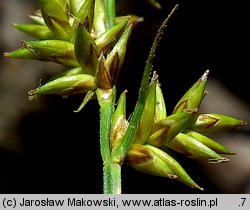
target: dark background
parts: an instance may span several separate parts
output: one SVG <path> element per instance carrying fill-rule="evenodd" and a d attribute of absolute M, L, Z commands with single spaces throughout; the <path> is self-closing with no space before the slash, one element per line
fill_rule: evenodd
<path fill-rule="evenodd" d="M 80 105 L 83 96 L 73 96 L 66 100 L 55 96 L 47 96 L 34 101 L 27 101 L 27 91 L 36 87 L 41 79 L 45 81 L 61 70 L 60 66 L 53 64 L 46 64 L 42 62 L 7 59 L 1 56 L 0 77 L 0 158 L 1 162 L 0 173 L 0 193 L 102 193 L 102 164 L 99 152 L 99 116 L 98 105 L 96 101 L 92 101 L 78 114 L 72 112 Z M 193 0 L 185 1 L 165 0 L 159 1 L 163 7 L 160 11 L 153 8 L 143 0 L 117 0 L 118 8 L 117 13 L 121 15 L 134 14 L 144 17 L 144 22 L 135 27 L 129 41 L 125 63 L 118 81 L 119 87 L 118 92 L 128 89 L 127 99 L 128 103 L 127 111 L 128 115 L 132 112 L 135 103 L 142 74 L 153 39 L 161 23 L 167 16 L 176 3 L 180 5 L 172 18 L 157 50 L 154 67 L 158 74 L 166 100 L 167 109 L 169 113 L 182 95 L 203 73 L 206 69 L 210 70 L 209 78 L 214 79 L 228 92 L 236 98 L 238 104 L 228 111 L 234 116 L 242 110 L 240 117 L 247 121 L 250 117 L 249 110 L 250 101 L 248 76 L 249 66 L 249 34 L 248 30 L 250 17 L 246 1 L 206 0 Z M 228 182 L 216 182 L 216 175 L 205 168 L 208 163 L 202 163 L 176 155 L 177 159 L 190 175 L 205 191 L 194 190 L 176 181 L 145 175 L 138 172 L 124 164 L 122 170 L 123 193 L 249 193 L 250 169 L 247 163 L 247 156 L 242 162 L 240 148 L 233 160 L 238 164 L 243 164 L 240 171 L 229 168 L 231 163 L 227 163 L 228 167 L 216 167 L 222 171 L 222 177 L 234 177 L 229 171 L 242 175 L 240 180 L 228 179 Z M 17 48 L 21 39 L 32 39 L 9 26 L 12 22 L 25 23 L 29 22 L 26 14 L 32 14 L 38 7 L 38 3 L 34 1 L 22 0 L 8 1 L 0 0 L 1 18 L 0 54 Z M 249 128 L 247 126 L 233 136 L 233 141 L 243 145 L 249 152 Z M 219 104 L 222 110 L 229 105 L 225 97 L 225 103 Z M 218 89 L 213 89 L 215 98 Z M 208 110 L 212 112 L 217 110 Z"/>

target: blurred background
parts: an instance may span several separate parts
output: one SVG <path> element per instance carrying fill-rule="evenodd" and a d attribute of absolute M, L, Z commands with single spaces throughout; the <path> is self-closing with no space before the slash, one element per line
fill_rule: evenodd
<path fill-rule="evenodd" d="M 92 101 L 79 113 L 74 113 L 82 101 L 83 96 L 71 96 L 67 100 L 56 96 L 46 96 L 30 102 L 27 96 L 28 91 L 37 87 L 40 80 L 44 82 L 63 69 L 60 65 L 36 61 L 7 59 L 2 54 L 21 47 L 20 40 L 31 40 L 32 38 L 13 28 L 11 23 L 30 23 L 29 14 L 33 14 L 38 8 L 38 1 L 28 0 L 0 0 L 0 123 L 0 193 L 102 193 L 102 164 L 99 152 L 99 116 L 98 105 L 96 101 Z M 121 15 L 134 14 L 144 17 L 144 21 L 136 26 L 132 32 L 127 51 L 126 59 L 119 80 L 119 91 L 128 90 L 127 99 L 128 103 L 127 114 L 131 113 L 135 104 L 142 74 L 151 45 L 158 28 L 175 4 L 179 4 L 178 9 L 170 22 L 157 51 L 154 68 L 158 73 L 169 113 L 188 88 L 203 74 L 206 69 L 210 70 L 209 79 L 207 85 L 208 94 L 201 105 L 201 112 L 226 114 L 250 122 L 250 113 L 249 80 L 248 76 L 249 66 L 249 34 L 248 30 L 250 17 L 246 1 L 240 0 L 236 1 L 186 0 L 159 0 L 162 6 L 162 10 L 157 10 L 142 0 L 117 0 L 117 13 Z M 175 181 L 142 174 L 124 164 L 122 173 L 124 193 L 250 193 L 250 129 L 248 125 L 238 131 L 218 133 L 212 137 L 238 154 L 228 157 L 231 161 L 225 164 L 209 164 L 203 161 L 197 161 L 176 155 L 176 158 L 196 182 L 205 189 L 204 192 L 191 189 Z"/>

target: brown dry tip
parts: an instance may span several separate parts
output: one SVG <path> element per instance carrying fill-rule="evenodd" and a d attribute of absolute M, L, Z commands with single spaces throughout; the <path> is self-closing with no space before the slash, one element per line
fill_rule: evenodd
<path fill-rule="evenodd" d="M 209 163 L 226 163 L 230 161 L 228 158 L 222 157 L 221 158 L 211 159 L 208 160 Z"/>
<path fill-rule="evenodd" d="M 10 57 L 10 53 L 9 52 L 5 52 L 7 53 L 4 53 L 4 57 L 8 57 L 6 58 Z"/>

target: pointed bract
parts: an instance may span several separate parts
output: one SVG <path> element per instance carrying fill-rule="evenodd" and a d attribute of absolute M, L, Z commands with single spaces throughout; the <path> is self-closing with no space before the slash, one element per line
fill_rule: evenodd
<path fill-rule="evenodd" d="M 189 89 L 179 101 L 175 107 L 173 111 L 173 113 L 176 113 L 184 110 L 185 109 L 199 109 L 200 105 L 205 93 L 205 89 L 208 75 L 209 71 L 207 70 L 197 82 Z"/>
<path fill-rule="evenodd" d="M 82 6 L 86 0 L 70 0 L 69 2 L 71 14 L 72 13 L 75 17 L 76 15 L 77 14 L 79 10 Z"/>
<path fill-rule="evenodd" d="M 189 128 L 195 131 L 200 132 L 215 132 L 228 129 L 236 129 L 246 125 L 246 122 L 230 116 L 214 113 L 210 113 L 212 114 L 200 114 L 195 117 L 194 118 L 192 122 L 189 126 Z"/>
<path fill-rule="evenodd" d="M 29 50 L 31 54 L 34 54 L 35 59 L 39 58 L 39 60 L 45 61 L 49 61 L 62 64 L 66 66 L 72 67 L 76 67 L 79 66 L 79 65 L 76 60 L 74 52 L 74 45 L 69 42 L 60 40 L 40 40 L 38 41 L 31 41 L 25 42 L 27 41 L 22 41 L 22 44 L 24 48 L 28 49 L 28 52 Z"/>
<path fill-rule="evenodd" d="M 83 69 L 84 69 L 85 73 L 92 75 L 95 75 L 95 71 L 97 63 L 97 60 L 99 56 L 99 53 L 96 46 L 95 42 L 89 33 L 83 25 L 83 24 L 80 23 L 78 27 L 75 39 L 74 48 L 75 55 L 78 62 Z"/>
<path fill-rule="evenodd" d="M 46 26 L 46 22 L 45 24 L 43 17 L 40 15 L 29 15 L 29 18 L 35 22 L 36 23 L 43 26 Z"/>
<path fill-rule="evenodd" d="M 223 157 L 202 143 L 191 136 L 183 133 L 179 133 L 172 141 L 166 144 L 166 146 L 177 152 L 186 156 L 190 158 L 199 159 L 207 159 L 212 162 L 226 162 L 230 161 L 227 158 Z"/>
<path fill-rule="evenodd" d="M 158 122 L 158 121 L 162 120 L 167 117 L 167 113 L 165 103 L 164 97 L 158 81 L 157 80 L 156 89 L 156 105 L 155 110 L 154 123 Z"/>
<path fill-rule="evenodd" d="M 80 8 L 75 16 L 75 17 L 72 28 L 73 28 L 79 24 L 79 22 L 82 22 L 82 24 L 85 20 L 86 24 L 85 22 L 86 25 L 85 26 L 87 27 L 87 31 L 90 32 L 91 28 L 92 27 L 88 27 L 92 25 L 92 22 L 93 20 L 90 20 L 89 15 L 90 17 L 93 11 L 90 10 L 93 10 L 93 6 L 94 0 L 85 0 L 82 4 Z M 91 23 L 89 22 L 91 21 Z"/>
<path fill-rule="evenodd" d="M 139 16 L 133 15 L 127 15 L 125 16 L 117 16 L 115 19 L 115 23 L 118 24 L 123 21 L 125 20 L 129 22 L 131 22 L 132 26 L 134 27 L 139 23 L 143 22 L 144 20 L 144 18 Z"/>
<path fill-rule="evenodd" d="M 4 56 L 7 58 L 25 59 L 36 60 L 41 60 L 42 58 L 41 56 L 33 51 L 26 48 L 20 48 L 11 52 L 8 52 L 4 53 Z"/>
<path fill-rule="evenodd" d="M 188 130 L 184 132 L 186 133 L 186 134 L 194 138 L 198 141 L 202 143 L 219 154 L 223 154 L 232 155 L 236 153 L 231 152 L 229 149 L 215 141 L 208 137 L 197 132 L 190 130 Z"/>
<path fill-rule="evenodd" d="M 47 81 L 47 83 L 61 77 L 66 76 L 71 76 L 79 74 L 84 74 L 84 72 L 82 68 L 80 67 L 73 67 L 75 68 L 71 68 L 64 71 L 60 73 L 59 73 Z"/>
<path fill-rule="evenodd" d="M 153 150 L 148 146 L 138 144 L 134 144 L 128 155 L 126 159 L 126 162 L 131 166 L 137 170 L 144 173 L 156 176 L 159 176 L 173 179 L 177 178 L 177 177 L 174 172 L 165 160 L 165 159 L 160 158 L 160 156 Z"/>
<path fill-rule="evenodd" d="M 78 108 L 78 109 L 73 112 L 80 112 L 85 106 L 88 102 L 89 101 L 94 98 L 95 94 L 95 89 L 93 90 L 88 91 L 79 107 Z"/>
<path fill-rule="evenodd" d="M 187 173 L 179 163 L 173 158 L 165 152 L 155 147 L 150 145 L 146 145 L 147 148 L 156 153 L 159 158 L 167 164 L 169 168 L 173 171 L 174 175 L 177 176 L 176 179 L 181 182 L 187 185 L 192 188 L 197 188 L 195 189 L 203 190 L 203 188 L 202 188 L 196 184 L 193 180 Z"/>
<path fill-rule="evenodd" d="M 127 46 L 128 40 L 130 36 L 132 30 L 132 26 L 133 25 L 129 24 L 126 29 L 121 36 L 111 51 L 108 55 L 106 60 L 106 64 L 109 72 L 113 72 L 111 73 L 112 81 L 114 81 L 115 82 L 122 66 L 125 58 Z M 117 54 L 119 58 L 119 62 L 116 69 L 112 68 L 113 66 L 114 68 L 113 62 L 115 58 L 116 60 Z"/>
<path fill-rule="evenodd" d="M 55 0 L 51 1 L 45 0 L 39 0 L 39 6 L 41 10 L 42 16 L 46 24 L 51 30 L 54 34 L 56 38 L 64 40 L 68 40 L 70 36 L 69 34 L 70 30 L 69 19 L 69 15 L 67 9 L 67 4 L 66 0 Z"/>
<path fill-rule="evenodd" d="M 177 135 L 181 132 L 186 129 L 192 119 L 193 113 L 185 112 L 179 112 L 171 115 L 162 120 L 155 123 L 152 127 L 151 134 L 147 142 L 147 144 L 153 145 L 158 147 L 165 144 L 169 142 Z"/>
<path fill-rule="evenodd" d="M 89 91 L 97 89 L 96 88 L 95 79 L 93 76 L 85 74 L 78 74 L 76 75 L 68 76 L 64 76 L 51 81 L 33 90 L 29 91 L 29 100 L 34 99 L 38 97 L 40 95 L 48 95 L 52 94 L 66 96 L 75 94 L 86 93 Z"/>
<path fill-rule="evenodd" d="M 38 39 L 44 40 L 49 39 L 53 39 L 55 38 L 53 33 L 52 32 L 47 26 L 31 24 L 12 24 L 15 28 L 32 36 Z"/>
<path fill-rule="evenodd" d="M 139 144 L 143 144 L 147 141 L 149 137 L 151 132 L 152 126 L 154 123 L 155 112 L 156 104 L 156 81 L 152 82 L 148 89 L 147 94 L 147 96 L 143 112 L 138 125 L 136 136 L 134 142 L 134 143 Z"/>
<path fill-rule="evenodd" d="M 100 50 L 101 51 L 105 52 L 112 47 L 114 43 L 120 36 L 122 31 L 126 25 L 127 23 L 127 21 L 123 21 L 121 22 L 104 33 L 95 40 L 96 43 Z"/>
<path fill-rule="evenodd" d="M 126 114 L 126 95 L 127 91 L 124 91 L 121 95 L 118 101 L 118 103 L 113 117 L 111 127 L 110 138 L 111 150 L 120 143 L 121 139 L 125 132 L 127 127 Z"/>
<path fill-rule="evenodd" d="M 112 79 L 107 69 L 106 62 L 106 61 L 103 54 L 101 54 L 98 60 L 98 63 L 95 77 L 96 79 L 96 83 L 98 88 L 105 89 L 105 90 L 112 89 Z"/>
<path fill-rule="evenodd" d="M 159 2 L 158 2 L 155 0 L 147 0 L 147 2 L 153 6 L 153 7 L 157 9 L 161 9 L 162 7 Z"/>

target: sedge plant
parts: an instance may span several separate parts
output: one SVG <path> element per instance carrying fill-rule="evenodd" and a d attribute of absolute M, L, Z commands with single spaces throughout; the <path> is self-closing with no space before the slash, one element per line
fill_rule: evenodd
<path fill-rule="evenodd" d="M 12 24 L 15 28 L 32 36 L 37 39 L 32 41 L 21 41 L 21 47 L 11 52 L 5 53 L 5 57 L 10 58 L 38 60 L 57 63 L 65 66 L 65 71 L 55 76 L 47 82 L 28 92 L 30 101 L 49 94 L 67 97 L 78 94 L 83 96 L 83 102 L 75 112 L 79 112 L 91 100 L 98 100 L 100 116 L 100 149 L 103 165 L 103 194 L 122 194 L 122 183 L 121 170 L 123 164 L 128 164 L 138 171 L 156 176 L 160 176 L 179 181 L 192 188 L 203 190 L 188 174 L 178 161 L 168 152 L 174 151 L 188 158 L 199 159 L 206 159 L 211 163 L 222 163 L 230 160 L 222 155 L 235 155 L 229 149 L 207 136 L 206 132 L 214 132 L 224 129 L 237 129 L 247 123 L 237 118 L 217 113 L 199 113 L 199 108 L 206 93 L 206 86 L 209 70 L 205 70 L 203 75 L 192 85 L 178 102 L 171 113 L 167 113 L 162 90 L 159 81 L 159 77 L 153 68 L 153 61 L 162 36 L 169 20 L 177 9 L 178 5 L 175 6 L 159 28 L 152 45 L 143 73 L 137 101 L 133 113 L 128 117 L 126 113 L 126 97 L 128 93 L 125 89 L 119 97 L 115 92 L 119 85 L 117 79 L 122 68 L 130 35 L 133 29 L 142 19 L 134 15 L 116 16 L 116 0 L 39 0 L 39 10 L 33 15 L 29 15 L 34 24 Z M 160 4 L 153 0 L 147 1 L 159 9 Z"/>

